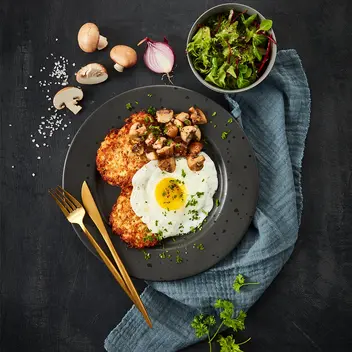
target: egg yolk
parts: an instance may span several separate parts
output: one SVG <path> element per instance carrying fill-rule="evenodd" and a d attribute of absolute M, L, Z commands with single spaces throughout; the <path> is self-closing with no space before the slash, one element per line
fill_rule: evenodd
<path fill-rule="evenodd" d="M 186 190 L 184 183 L 184 181 L 172 178 L 163 178 L 157 185 L 155 189 L 155 197 L 158 203 L 162 208 L 170 210 L 177 210 L 183 206 L 187 197 Z"/>

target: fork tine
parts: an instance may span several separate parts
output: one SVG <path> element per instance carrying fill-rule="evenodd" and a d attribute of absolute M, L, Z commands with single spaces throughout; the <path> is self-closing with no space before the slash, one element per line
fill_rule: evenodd
<path fill-rule="evenodd" d="M 65 195 L 61 190 L 56 187 L 54 190 L 54 194 L 55 194 L 57 198 L 61 200 L 61 203 L 63 203 L 68 211 L 71 212 L 75 210 L 76 208 L 76 207 Z"/>
<path fill-rule="evenodd" d="M 59 189 L 63 191 L 66 196 L 74 203 L 76 207 L 82 207 L 81 203 L 73 196 L 67 191 L 60 186 L 58 186 Z"/>
<path fill-rule="evenodd" d="M 69 212 L 61 202 L 54 194 L 52 190 L 49 190 L 49 193 L 55 201 L 62 211 L 66 217 L 69 215 Z"/>

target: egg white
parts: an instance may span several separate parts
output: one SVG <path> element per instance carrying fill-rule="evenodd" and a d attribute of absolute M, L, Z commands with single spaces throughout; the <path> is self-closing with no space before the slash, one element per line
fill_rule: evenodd
<path fill-rule="evenodd" d="M 189 233 L 202 224 L 207 215 L 214 206 L 213 197 L 218 187 L 218 178 L 216 169 L 214 163 L 206 153 L 201 153 L 205 158 L 204 167 L 198 172 L 191 171 L 188 166 L 186 158 L 176 158 L 176 170 L 172 173 L 165 172 L 160 169 L 157 161 L 151 161 L 136 172 L 132 180 L 133 189 L 130 200 L 132 208 L 153 233 L 162 233 L 163 238 Z M 155 189 L 158 183 L 165 178 L 173 178 L 184 182 L 185 189 L 187 194 L 184 206 L 176 210 L 167 210 L 161 207 L 158 203 L 155 196 Z M 193 199 L 197 200 L 192 202 L 192 206 L 186 204 Z M 193 210 L 193 214 L 189 213 Z"/>

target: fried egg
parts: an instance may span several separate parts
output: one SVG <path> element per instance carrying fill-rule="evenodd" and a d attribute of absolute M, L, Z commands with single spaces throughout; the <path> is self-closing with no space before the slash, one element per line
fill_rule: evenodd
<path fill-rule="evenodd" d="M 133 188 L 130 201 L 133 210 L 137 216 L 141 217 L 142 221 L 146 224 L 149 230 L 161 237 L 165 238 L 188 233 L 200 227 L 206 217 L 213 207 L 213 197 L 218 187 L 218 178 L 216 169 L 214 163 L 206 153 L 201 153 L 205 158 L 204 167 L 198 172 L 191 171 L 188 166 L 186 158 L 176 158 L 176 170 L 172 173 L 168 173 L 159 169 L 157 161 L 151 161 L 136 172 L 132 179 Z"/>

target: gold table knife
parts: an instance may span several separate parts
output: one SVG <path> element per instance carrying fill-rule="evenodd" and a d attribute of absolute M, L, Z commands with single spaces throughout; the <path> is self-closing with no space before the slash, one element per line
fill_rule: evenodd
<path fill-rule="evenodd" d="M 129 275 L 126 270 L 124 265 L 116 251 L 112 243 L 95 202 L 87 183 L 84 181 L 82 185 L 81 192 L 82 201 L 85 208 L 88 214 L 100 232 L 113 257 L 114 260 L 134 300 L 136 306 L 140 311 L 144 317 L 149 327 L 152 327 L 152 323 L 140 298 Z"/>

